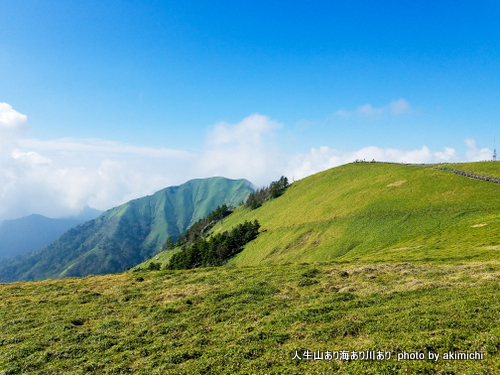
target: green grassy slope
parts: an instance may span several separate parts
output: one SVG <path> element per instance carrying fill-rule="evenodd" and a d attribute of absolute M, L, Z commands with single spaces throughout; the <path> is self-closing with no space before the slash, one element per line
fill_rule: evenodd
<path fill-rule="evenodd" d="M 153 195 L 134 200 L 105 212 L 95 219 L 82 224 L 68 231 L 51 244 L 23 257 L 4 262 L 0 268 L 0 281 L 27 280 L 96 274 L 113 273 L 138 264 L 161 250 L 168 236 L 176 237 L 192 224 L 222 204 L 237 205 L 252 191 L 251 184 L 245 180 L 231 180 L 220 177 L 206 179 L 192 180 L 180 186 L 163 189 Z"/>
<path fill-rule="evenodd" d="M 243 210 L 232 220 L 241 220 L 255 216 L 261 222 L 264 232 L 234 260 L 235 264 L 246 265 L 264 262 L 349 260 L 376 261 L 386 261 L 488 259 L 497 257 L 498 249 L 494 248 L 500 244 L 500 185 L 459 176 L 451 172 L 424 168 L 379 164 L 360 163 L 347 165 L 329 170 L 298 182 L 282 197 L 252 212 Z M 231 226 L 228 219 L 224 225 Z"/>
<path fill-rule="evenodd" d="M 247 245 L 244 250 L 229 263 L 242 266 L 264 264 L 280 264 L 292 262 L 353 261 L 373 262 L 400 261 L 452 261 L 497 259 L 500 255 L 500 185 L 458 175 L 452 172 L 420 167 L 373 163 L 353 163 L 322 172 L 294 183 L 283 196 L 268 202 L 256 210 L 241 208 L 225 219 L 222 226 L 214 227 L 215 231 L 227 230 L 246 220 L 259 220 L 262 232 L 256 240 Z M 484 171 L 484 163 L 468 163 L 468 170 L 477 172 Z M 500 163 L 487 166 L 490 171 L 500 174 Z"/>
<path fill-rule="evenodd" d="M 0 370 L 5 374 L 210 374 L 281 374 L 285 375 L 340 374 L 496 374 L 500 365 L 499 293 L 500 263 L 476 264 L 472 262 L 466 265 L 415 265 L 410 263 L 369 265 L 302 265 L 208 268 L 185 271 L 156 271 L 0 285 Z M 391 353 L 391 360 L 361 360 L 292 360 L 296 350 L 301 355 L 306 351 L 381 351 Z M 405 352 L 440 353 L 440 360 L 397 360 L 397 354 Z M 443 360 L 443 353 L 450 352 L 483 352 L 483 360 Z"/>
<path fill-rule="evenodd" d="M 294 183 L 284 195 L 252 211 L 240 208 L 212 230 L 226 230 L 245 220 L 258 219 L 264 231 L 232 260 L 233 266 L 177 271 L 140 271 L 121 274 L 24 283 L 0 284 L 0 370 L 7 374 L 117 374 L 287 374 L 497 374 L 500 367 L 500 296 L 500 185 L 457 175 L 452 172 L 418 167 L 364 163 L 347 165 L 329 170 Z M 391 353 L 391 360 L 293 360 L 295 352 L 303 357 L 306 350 L 324 352 L 347 351 L 351 352 L 379 351 Z M 482 352 L 483 360 L 444 360 L 443 353 Z M 397 355 L 404 352 L 424 354 L 424 360 L 398 360 Z M 172 252 L 159 253 L 160 261 L 167 262 Z M 439 360 L 428 360 L 428 352 L 441 354 Z"/>

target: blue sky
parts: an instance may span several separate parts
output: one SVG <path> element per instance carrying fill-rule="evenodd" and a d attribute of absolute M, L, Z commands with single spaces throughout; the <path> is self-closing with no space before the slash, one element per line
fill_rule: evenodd
<path fill-rule="evenodd" d="M 500 115 L 500 3 L 495 1 L 387 2 L 359 1 L 348 2 L 198 1 L 6 1 L 0 3 L 0 103 L 4 103 L 0 163 L 0 220 L 35 212 L 56 216 L 72 213 L 87 204 L 103 209 L 172 184 L 179 184 L 191 178 L 219 175 L 248 178 L 259 186 L 283 174 L 297 178 L 362 157 L 420 162 L 481 160 L 491 153 Z M 30 190 L 36 184 L 43 192 Z M 34 197 L 27 203 L 26 193 Z"/>

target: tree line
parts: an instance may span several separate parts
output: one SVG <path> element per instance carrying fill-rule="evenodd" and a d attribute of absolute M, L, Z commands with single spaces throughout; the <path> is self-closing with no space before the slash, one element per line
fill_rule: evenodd
<path fill-rule="evenodd" d="M 183 233 L 178 237 L 177 242 L 174 241 L 173 237 L 169 237 L 166 242 L 165 246 L 165 250 L 172 250 L 177 246 L 181 246 L 185 244 L 190 244 L 194 243 L 197 239 L 201 237 L 206 233 L 219 221 L 221 221 L 232 212 L 229 207 L 225 204 L 221 205 L 223 206 L 218 206 L 215 210 L 211 212 L 205 217 L 201 219 L 192 225 Z"/>
<path fill-rule="evenodd" d="M 173 255 L 168 266 L 169 269 L 190 269 L 199 267 L 214 266 L 220 266 L 227 260 L 241 251 L 244 245 L 256 238 L 259 232 L 260 225 L 256 219 L 254 222 L 245 221 L 243 224 L 239 224 L 231 230 L 211 236 L 208 240 L 203 237 L 200 237 L 190 244 L 186 243 L 182 246 L 181 251 Z"/>
<path fill-rule="evenodd" d="M 259 207 L 266 201 L 270 199 L 276 198 L 283 194 L 289 184 L 286 177 L 282 176 L 278 181 L 273 181 L 269 186 L 261 188 L 254 192 L 250 194 L 245 203 L 245 207 L 249 207 L 253 210 Z"/>

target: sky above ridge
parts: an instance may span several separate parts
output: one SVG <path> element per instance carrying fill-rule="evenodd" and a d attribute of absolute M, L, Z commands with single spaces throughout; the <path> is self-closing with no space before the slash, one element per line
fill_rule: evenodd
<path fill-rule="evenodd" d="M 357 159 L 415 162 L 471 161 L 491 159 L 500 116 L 500 5 L 497 1 L 385 2 L 362 1 L 344 2 L 210 1 L 5 1 L 0 2 L 0 220 L 38 213 L 53 217 L 75 214 L 87 205 L 103 210 L 170 185 L 178 185 L 190 179 L 220 175 L 231 178 L 247 178 L 259 187 L 285 174 L 292 180 Z"/>

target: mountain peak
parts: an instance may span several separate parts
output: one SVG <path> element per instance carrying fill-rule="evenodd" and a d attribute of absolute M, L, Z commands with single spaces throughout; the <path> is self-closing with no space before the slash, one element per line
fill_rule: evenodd
<path fill-rule="evenodd" d="M 0 281 L 32 280 L 70 276 L 84 276 L 90 274 L 114 273 L 135 265 L 161 251 L 167 238 L 171 236 L 175 238 L 185 231 L 190 225 L 202 218 L 220 205 L 236 206 L 241 202 L 253 191 L 251 182 L 243 179 L 235 180 L 218 177 L 191 180 L 179 186 L 165 188 L 151 195 L 133 200 L 104 212 L 94 219 L 85 222 L 67 231 L 59 238 L 46 247 L 25 255 L 20 259 L 8 259 L 0 269 Z M 95 210 L 89 208 L 85 212 L 95 214 Z"/>

